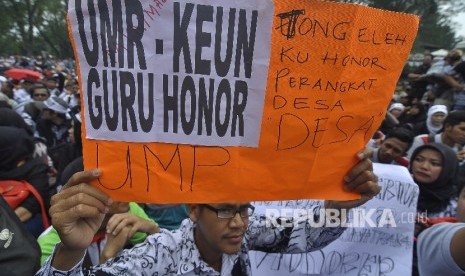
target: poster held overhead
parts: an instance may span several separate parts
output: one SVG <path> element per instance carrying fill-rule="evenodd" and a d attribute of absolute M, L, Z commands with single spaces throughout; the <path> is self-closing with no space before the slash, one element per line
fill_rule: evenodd
<path fill-rule="evenodd" d="M 384 118 L 387 106 L 414 41 L 418 26 L 418 16 L 384 11 L 358 5 L 299 0 L 281 1 L 262 0 L 246 1 L 207 0 L 149 2 L 133 0 L 92 3 L 88 1 L 74 0 L 69 3 L 68 20 L 81 80 L 84 126 L 84 159 L 86 168 L 100 167 L 104 173 L 95 185 L 109 193 L 116 200 L 166 203 L 189 202 L 220 202 L 309 198 L 352 199 L 358 196 L 342 191 L 342 177 L 356 161 L 355 154 L 364 147 Z"/>

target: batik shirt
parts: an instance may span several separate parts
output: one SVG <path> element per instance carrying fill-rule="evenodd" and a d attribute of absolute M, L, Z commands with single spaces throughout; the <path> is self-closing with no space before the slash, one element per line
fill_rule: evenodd
<path fill-rule="evenodd" d="M 226 275 L 251 275 L 251 269 L 248 251 L 253 250 L 269 252 L 299 253 L 313 251 L 324 247 L 339 237 L 345 229 L 340 227 L 325 228 L 327 227 L 315 228 L 310 227 L 309 220 L 299 220 L 295 222 L 294 227 L 285 228 L 271 223 L 264 217 L 257 217 L 251 216 L 249 222 L 249 227 L 247 231 L 240 250 L 237 254 L 231 255 L 223 254 L 222 261 L 222 269 L 221 273 L 215 270 L 203 261 L 194 240 L 194 230 L 196 224 L 188 219 L 184 220 L 179 230 L 171 232 L 162 228 L 159 233 L 148 236 L 145 242 L 123 252 L 120 256 L 110 259 L 107 263 L 85 270 L 81 268 L 83 259 L 69 271 L 59 271 L 51 267 L 51 257 L 36 275 L 67 275 L 71 276 L 84 275 L 203 275 L 213 276 Z M 233 269 L 239 273 L 232 273 Z"/>

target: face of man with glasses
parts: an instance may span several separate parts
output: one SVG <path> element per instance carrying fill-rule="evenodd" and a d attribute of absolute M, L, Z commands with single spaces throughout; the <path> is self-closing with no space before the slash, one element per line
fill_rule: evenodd
<path fill-rule="evenodd" d="M 221 260 L 222 253 L 230 254 L 234 254 L 239 252 L 246 231 L 248 226 L 249 218 L 254 212 L 254 207 L 249 203 L 226 203 L 222 204 L 195 204 L 189 205 L 190 219 L 196 223 L 195 233 L 194 231 L 195 242 L 201 254 L 202 258 L 207 261 Z"/>

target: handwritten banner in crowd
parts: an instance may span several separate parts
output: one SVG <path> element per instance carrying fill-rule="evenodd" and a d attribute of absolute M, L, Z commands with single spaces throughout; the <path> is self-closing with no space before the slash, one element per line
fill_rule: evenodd
<path fill-rule="evenodd" d="M 69 4 L 68 21 L 79 68 L 84 124 L 84 159 L 86 168 L 102 167 L 103 175 L 96 184 L 111 194 L 115 200 L 131 200 L 141 202 L 210 202 L 310 198 L 353 199 L 356 195 L 342 192 L 342 177 L 356 162 L 355 153 L 365 145 L 382 121 L 399 76 L 416 36 L 418 17 L 379 10 L 357 5 L 296 0 L 284 1 L 259 0 L 217 1 L 198 0 L 188 1 L 93 1 L 71 0 Z"/>
<path fill-rule="evenodd" d="M 379 180 L 382 190 L 377 197 L 356 209 L 351 210 L 348 228 L 337 240 L 320 250 L 305 254 L 271 254 L 254 251 L 250 254 L 253 271 L 253 275 L 263 276 L 294 275 L 339 275 L 343 276 L 360 275 L 372 276 L 385 275 L 411 275 L 413 251 L 413 233 L 416 214 L 416 207 L 419 190 L 406 168 L 394 165 L 374 164 L 374 172 L 379 176 Z M 273 215 L 278 210 L 292 215 L 301 209 L 305 209 L 318 203 L 302 200 L 301 201 L 269 202 L 258 202 L 254 204 L 258 213 Z"/>

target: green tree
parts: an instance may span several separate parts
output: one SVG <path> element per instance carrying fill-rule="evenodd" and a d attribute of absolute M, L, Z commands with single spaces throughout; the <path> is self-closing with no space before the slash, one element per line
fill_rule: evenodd
<path fill-rule="evenodd" d="M 420 24 L 417 38 L 414 46 L 414 50 L 419 50 L 426 47 L 451 49 L 457 44 L 458 40 L 455 36 L 455 32 L 452 28 L 453 23 L 449 19 L 449 17 L 459 11 L 463 11 L 465 8 L 465 1 L 461 0 L 398 0 L 394 1 L 390 0 L 374 0 L 369 4 L 374 7 L 398 12 L 402 12 L 414 14 L 420 16 Z"/>
<path fill-rule="evenodd" d="M 459 12 L 465 11 L 465 1 L 461 0 L 340 0 L 336 2 L 344 2 L 361 4 L 370 6 L 381 9 L 418 15 L 421 17 L 418 35 L 414 46 L 414 50 L 419 50 L 428 47 L 444 48 L 449 49 L 454 48 L 461 38 L 456 37 L 455 31 L 452 28 L 454 24 L 449 18 Z"/>
<path fill-rule="evenodd" d="M 72 57 L 73 55 L 68 36 L 66 22 L 67 0 L 0 0 L 0 29 L 4 30 L 0 35 L 0 54 L 21 54 L 30 56 L 46 52 L 61 58 Z M 414 48 L 419 49 L 425 45 L 429 45 L 444 48 L 453 48 L 458 41 L 452 28 L 453 24 L 448 18 L 452 15 L 465 9 L 465 1 L 461 0 L 333 0 L 335 1 L 361 4 L 383 9 L 416 14 L 421 17 L 419 33 Z"/>
<path fill-rule="evenodd" d="M 56 1 L 51 1 L 45 14 L 46 18 L 42 27 L 38 29 L 39 34 L 39 38 L 45 48 L 45 52 L 52 53 L 57 56 L 63 58 L 68 57 L 72 57 L 73 55 L 72 49 L 68 35 L 67 23 L 66 21 L 67 5 L 66 1 Z"/>
<path fill-rule="evenodd" d="M 4 50 L 7 53 L 22 54 L 30 56 L 34 54 L 38 54 L 44 51 L 55 54 L 60 57 L 70 56 L 69 50 L 70 46 L 67 34 L 66 21 L 66 1 L 62 0 L 0 0 L 1 12 L 2 17 L 0 26 L 6 26 L 5 30 L 10 30 L 0 36 L 0 50 Z M 11 47 L 15 47 L 16 51 L 12 52 Z"/>

